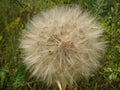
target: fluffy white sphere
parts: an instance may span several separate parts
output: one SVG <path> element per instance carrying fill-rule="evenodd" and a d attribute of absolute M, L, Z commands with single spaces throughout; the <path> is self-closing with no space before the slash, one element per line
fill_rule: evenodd
<path fill-rule="evenodd" d="M 76 81 L 79 77 L 83 77 L 87 78 L 96 70 L 99 65 L 99 59 L 101 55 L 101 54 L 104 50 L 104 42 L 102 42 L 100 38 L 102 34 L 103 30 L 94 20 L 94 18 L 92 18 L 86 13 L 82 13 L 81 9 L 75 8 L 59 7 L 55 7 L 48 10 L 42 12 L 38 15 L 35 16 L 27 25 L 24 31 L 21 41 L 20 48 L 22 48 L 23 59 L 23 63 L 24 63 L 31 74 L 31 76 L 38 78 L 36 79 L 41 79 L 47 82 L 47 84 L 52 84 L 56 82 L 57 81 L 61 82 L 72 83 Z"/>

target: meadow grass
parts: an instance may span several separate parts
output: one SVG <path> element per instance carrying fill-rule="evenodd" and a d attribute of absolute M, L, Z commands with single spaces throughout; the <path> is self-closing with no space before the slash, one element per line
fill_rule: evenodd
<path fill-rule="evenodd" d="M 105 29 L 104 33 L 103 40 L 108 41 L 106 50 L 107 50 L 106 54 L 103 57 L 101 61 L 101 66 L 99 70 L 87 81 L 85 80 L 81 80 L 76 84 L 73 85 L 73 90 L 120 90 L 120 1 L 118 0 L 35 0 L 0 0 L 0 90 L 54 90 L 52 89 L 58 90 L 58 88 L 54 85 L 50 87 L 47 87 L 45 83 L 41 81 L 37 81 L 33 78 L 29 78 L 29 73 L 25 71 L 25 67 L 22 63 L 22 60 L 20 56 L 21 54 L 19 47 L 19 40 L 23 29 L 24 29 L 25 25 L 29 19 L 30 19 L 36 14 L 44 9 L 52 7 L 56 5 L 76 5 L 80 6 L 83 10 L 88 11 L 90 12 L 92 16 L 96 18 L 96 19 Z M 68 90 L 69 90 L 69 85 L 67 89 Z"/>

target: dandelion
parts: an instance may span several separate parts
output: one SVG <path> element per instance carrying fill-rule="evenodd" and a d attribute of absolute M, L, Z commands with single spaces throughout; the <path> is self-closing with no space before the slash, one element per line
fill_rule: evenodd
<path fill-rule="evenodd" d="M 20 48 L 22 48 L 23 59 L 23 63 L 25 64 L 27 68 L 30 72 L 32 77 L 36 77 L 37 81 L 38 80 L 40 79 L 44 81 L 49 85 L 53 85 L 51 84 L 57 83 L 57 84 L 60 89 L 61 90 L 65 90 L 67 84 L 72 84 L 77 81 L 80 77 L 82 78 L 86 78 L 90 77 L 91 74 L 96 71 L 96 70 L 99 65 L 99 59 L 104 51 L 104 43 L 101 39 L 102 34 L 103 30 L 95 21 L 93 17 L 92 19 L 87 13 L 82 13 L 82 11 L 77 8 L 69 7 L 55 7 L 48 10 L 42 12 L 38 15 L 35 16 L 27 25 L 24 31 L 23 36 L 21 40 Z"/>

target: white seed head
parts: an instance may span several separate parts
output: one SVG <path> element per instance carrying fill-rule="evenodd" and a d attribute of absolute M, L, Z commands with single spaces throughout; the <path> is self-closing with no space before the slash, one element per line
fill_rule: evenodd
<path fill-rule="evenodd" d="M 38 78 L 36 79 L 41 79 L 45 81 L 49 84 L 51 85 L 53 83 L 57 81 L 62 82 L 63 80 L 68 83 L 72 83 L 74 82 L 80 77 L 88 78 L 97 68 L 99 65 L 99 58 L 101 57 L 101 53 L 104 52 L 104 43 L 100 38 L 102 35 L 103 30 L 94 20 L 94 18 L 92 18 L 86 13 L 82 13 L 82 11 L 78 8 L 58 7 L 54 7 L 54 8 L 41 12 L 40 14 L 35 16 L 27 25 L 24 31 L 23 36 L 21 40 L 20 48 L 22 48 L 23 62 L 31 73 L 31 76 Z"/>

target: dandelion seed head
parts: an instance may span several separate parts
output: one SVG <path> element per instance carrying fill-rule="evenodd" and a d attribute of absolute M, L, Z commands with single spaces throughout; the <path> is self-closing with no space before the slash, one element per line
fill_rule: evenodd
<path fill-rule="evenodd" d="M 20 48 L 22 48 L 23 59 L 23 63 L 25 64 L 27 68 L 30 72 L 32 77 L 36 77 L 37 79 L 41 79 L 45 81 L 49 84 L 55 83 L 57 81 L 62 82 L 63 80 L 68 83 L 71 83 L 76 82 L 79 77 L 82 77 L 87 78 L 96 70 L 99 65 L 99 59 L 104 51 L 105 44 L 104 43 L 100 38 L 101 38 L 103 31 L 103 29 L 95 22 L 94 18 L 90 17 L 88 13 L 82 13 L 81 9 L 76 8 L 58 7 L 54 7 L 54 8 L 44 11 L 37 15 L 27 24 L 23 34 L 23 36 L 21 40 Z"/>

